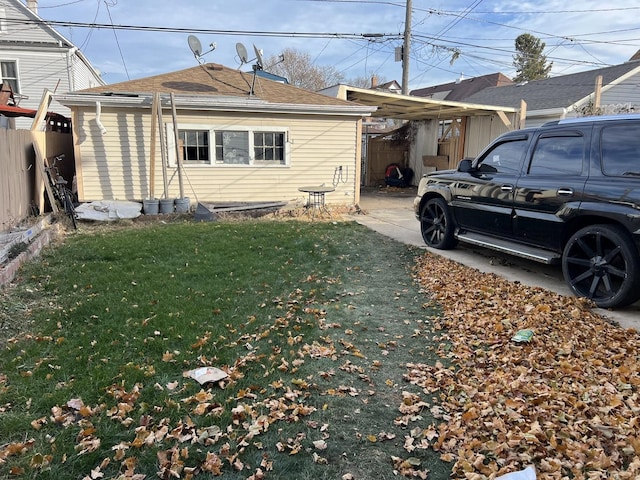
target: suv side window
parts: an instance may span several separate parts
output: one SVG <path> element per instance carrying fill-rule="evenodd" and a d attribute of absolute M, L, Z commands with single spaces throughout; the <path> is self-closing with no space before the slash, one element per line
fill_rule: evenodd
<path fill-rule="evenodd" d="M 583 166 L 584 140 L 581 135 L 571 135 L 567 136 L 540 136 L 534 150 L 528 172 L 529 174 L 538 175 L 581 175 Z"/>
<path fill-rule="evenodd" d="M 628 172 L 636 172 L 640 171 L 640 128 L 636 125 L 627 124 L 625 125 L 619 125 L 607 126 L 603 128 L 601 137 L 602 159 L 602 170 L 605 175 L 610 176 L 621 176 Z"/>
<path fill-rule="evenodd" d="M 527 143 L 526 139 L 516 139 L 518 140 L 509 141 L 499 144 L 487 153 L 483 158 L 478 168 L 479 172 L 509 174 L 518 174 L 520 170 L 522 159 L 526 149 Z"/>

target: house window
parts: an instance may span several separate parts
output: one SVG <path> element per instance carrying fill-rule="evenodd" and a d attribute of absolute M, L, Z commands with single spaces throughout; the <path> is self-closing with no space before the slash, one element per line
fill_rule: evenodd
<path fill-rule="evenodd" d="M 14 93 L 19 93 L 17 71 L 17 66 L 15 61 L 0 61 L 0 80 L 4 83 L 8 83 L 11 87 Z"/>
<path fill-rule="evenodd" d="M 209 131 L 204 130 L 179 130 L 179 135 L 182 145 L 182 149 L 183 159 L 185 163 L 210 163 L 209 136 Z"/>
<path fill-rule="evenodd" d="M 284 132 L 266 132 L 254 132 L 254 145 L 255 163 L 269 163 L 284 164 L 285 156 L 284 146 L 285 140 Z"/>
<path fill-rule="evenodd" d="M 179 126 L 179 137 L 180 151 L 185 165 L 194 164 L 241 166 L 285 166 L 289 163 L 288 136 L 286 128 L 243 127 L 243 129 L 219 129 L 202 125 L 188 125 L 184 124 Z M 173 125 L 167 124 L 168 139 L 172 139 L 171 130 Z M 172 157 L 175 162 L 175 153 Z"/>
<path fill-rule="evenodd" d="M 216 163 L 221 164 L 230 164 L 234 165 L 243 164 L 250 165 L 249 148 L 249 133 L 246 131 L 215 131 L 216 159 Z"/>

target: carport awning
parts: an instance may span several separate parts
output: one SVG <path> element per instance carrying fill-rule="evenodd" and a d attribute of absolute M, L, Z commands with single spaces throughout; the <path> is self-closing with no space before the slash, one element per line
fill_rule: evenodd
<path fill-rule="evenodd" d="M 407 120 L 452 119 L 467 116 L 512 114 L 518 112 L 516 108 L 439 100 L 378 91 L 345 85 L 341 85 L 338 97 L 365 105 L 378 107 L 377 111 L 371 115 L 375 117 L 392 118 Z"/>

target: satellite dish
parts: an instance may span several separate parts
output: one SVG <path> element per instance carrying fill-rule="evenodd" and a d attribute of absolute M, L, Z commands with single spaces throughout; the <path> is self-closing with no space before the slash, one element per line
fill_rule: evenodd
<path fill-rule="evenodd" d="M 239 57 L 242 64 L 248 63 L 249 61 L 248 59 L 248 55 L 247 51 L 245 47 L 242 43 L 238 42 L 237 44 L 236 42 L 236 51 Z"/>
<path fill-rule="evenodd" d="M 189 46 L 195 57 L 200 57 L 202 53 L 202 46 L 200 41 L 197 37 L 193 35 L 189 35 L 188 38 L 188 42 Z"/>
<path fill-rule="evenodd" d="M 256 56 L 256 66 L 258 70 L 262 70 L 263 68 L 263 58 L 261 50 L 257 48 L 254 43 L 254 45 L 253 45 Z"/>

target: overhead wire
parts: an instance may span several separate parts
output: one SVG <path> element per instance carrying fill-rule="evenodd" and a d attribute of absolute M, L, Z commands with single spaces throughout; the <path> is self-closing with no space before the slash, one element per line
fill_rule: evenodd
<path fill-rule="evenodd" d="M 415 57 L 416 52 L 425 53 L 425 47 L 432 47 L 431 57 L 435 59 L 441 57 L 436 63 L 440 64 L 456 50 L 460 56 L 458 61 L 472 62 L 474 58 L 500 65 L 500 60 L 491 60 L 475 54 L 474 50 L 492 51 L 491 47 L 484 46 L 479 42 L 492 40 L 475 37 L 466 42 L 446 34 L 463 20 L 476 22 L 538 34 L 544 39 L 556 39 L 560 41 L 551 47 L 555 49 L 570 44 L 579 46 L 593 61 L 578 61 L 557 56 L 549 57 L 557 66 L 570 65 L 594 65 L 599 66 L 606 65 L 586 49 L 586 45 L 608 44 L 612 45 L 634 46 L 638 39 L 620 39 L 598 40 L 594 37 L 601 35 L 631 32 L 640 29 L 636 28 L 615 30 L 608 32 L 598 32 L 574 34 L 569 36 L 556 35 L 475 17 L 480 14 L 489 13 L 496 15 L 513 13 L 524 14 L 575 13 L 629 11 L 640 9 L 640 7 L 553 10 L 541 12 L 534 11 L 506 12 L 495 11 L 485 12 L 475 9 L 483 0 L 476 0 L 462 11 L 438 10 L 427 8 L 413 8 L 428 14 L 416 25 L 424 25 L 427 18 L 432 15 L 453 16 L 454 18 L 434 36 L 427 36 L 415 31 L 413 36 L 421 46 L 413 52 L 412 58 L 420 59 L 420 64 L 432 68 L 437 68 L 425 62 L 425 58 Z M 383 42 L 371 42 L 366 33 L 342 32 L 290 32 L 185 28 L 115 24 L 105 0 L 111 24 L 96 23 L 97 13 L 92 23 L 61 21 L 44 21 L 48 25 L 75 28 L 89 28 L 90 32 L 80 48 L 87 45 L 94 30 L 103 29 L 112 29 L 125 70 L 127 69 L 116 31 L 120 30 L 179 33 L 198 33 L 220 35 L 247 35 L 269 37 L 291 37 L 329 39 L 321 51 L 316 56 L 315 61 L 334 39 L 351 41 L 361 46 L 339 63 L 363 52 L 365 56 L 351 66 L 365 63 L 365 69 L 371 68 L 371 58 L 382 53 L 385 57 L 381 64 L 385 64 L 393 55 L 392 41 L 402 40 L 403 35 L 399 32 L 388 32 L 380 33 Z M 295 0 L 301 2 L 350 3 L 388 5 L 394 7 L 404 7 L 406 2 L 359 0 Z M 513 47 L 492 49 L 497 54 L 512 59 Z M 86 0 L 77 0 L 63 3 L 57 6 L 76 4 Z M 509 65 L 505 59 L 501 65 Z M 472 9 L 475 15 L 470 15 Z M 443 68 L 438 70 L 449 71 Z"/>
<path fill-rule="evenodd" d="M 115 28 L 113 31 L 116 43 L 123 65 L 128 81 L 130 78 L 126 63 L 119 41 Z M 112 0 L 113 3 L 110 5 L 108 1 L 106 0 L 104 2 L 107 9 L 107 12 L 112 25 L 113 27 L 113 20 L 111 15 L 110 6 L 114 6 L 117 5 L 117 0 Z"/>

